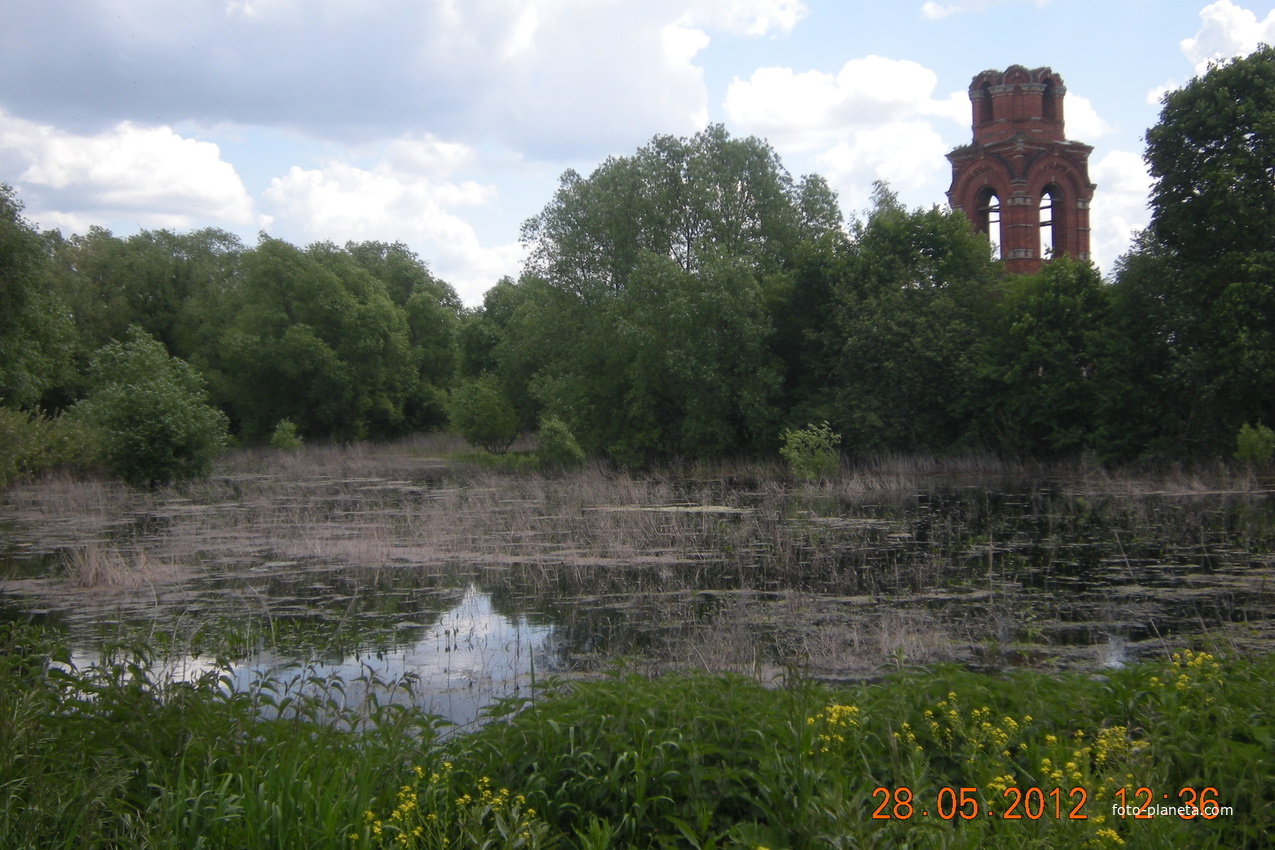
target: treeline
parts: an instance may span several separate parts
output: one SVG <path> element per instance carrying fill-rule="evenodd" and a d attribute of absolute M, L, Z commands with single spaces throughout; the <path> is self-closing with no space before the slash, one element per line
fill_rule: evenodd
<path fill-rule="evenodd" d="M 1275 148 L 1275 52 L 1267 48 L 1215 69 L 1167 96 L 1159 124 L 1148 132 L 1147 160 L 1155 179 L 1151 226 L 1105 281 L 1091 264 L 1056 258 L 1035 275 L 1009 276 L 961 215 L 937 208 L 908 210 L 881 184 L 865 217 L 845 223 L 835 195 L 817 175 L 794 181 L 763 140 L 733 138 L 717 125 L 691 138 L 658 137 L 632 155 L 608 159 L 586 178 L 569 170 L 546 208 L 523 226 L 529 258 L 519 280 L 503 279 L 471 310 L 404 245 L 374 242 L 296 246 L 262 235 L 255 248 L 220 230 L 148 231 L 123 239 L 99 229 L 68 239 L 32 228 L 11 188 L 0 194 L 0 405 L 50 415 L 76 408 L 110 377 L 93 365 L 111 345 L 134 352 L 151 339 L 190 370 L 236 440 L 264 442 L 285 422 L 305 439 L 379 439 L 464 421 L 477 442 L 499 448 L 509 431 L 534 430 L 545 420 L 569 431 L 587 452 L 633 466 L 665 459 L 774 454 L 785 430 L 827 421 L 851 455 L 896 451 L 941 453 L 979 447 L 1026 457 L 1090 453 L 1105 461 L 1230 456 L 1242 425 L 1275 422 Z"/>

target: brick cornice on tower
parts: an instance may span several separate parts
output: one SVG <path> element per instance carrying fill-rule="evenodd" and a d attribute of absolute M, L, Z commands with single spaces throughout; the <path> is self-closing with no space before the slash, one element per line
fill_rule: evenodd
<path fill-rule="evenodd" d="M 977 231 L 987 233 L 992 225 L 989 217 L 999 215 L 1001 255 L 1011 272 L 1035 272 L 1042 265 L 1042 199 L 1052 235 L 1054 256 L 1065 254 L 1082 260 L 1089 257 L 1089 207 L 1095 186 L 1088 178 L 1087 161 L 1093 147 L 1065 138 L 1063 102 L 1066 91 L 1061 76 L 1046 67 L 1031 69 L 1017 64 L 1003 71 L 985 71 L 974 77 L 969 89 L 972 111 L 972 142 L 947 154 L 953 168 L 953 180 L 947 196 L 952 207 L 965 213 Z"/>

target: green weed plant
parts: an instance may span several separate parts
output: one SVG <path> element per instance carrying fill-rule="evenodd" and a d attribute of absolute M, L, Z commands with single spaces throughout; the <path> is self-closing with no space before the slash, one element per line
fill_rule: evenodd
<path fill-rule="evenodd" d="M 300 435 L 295 424 L 289 418 L 280 419 L 272 433 L 270 441 L 271 448 L 284 451 L 290 451 L 298 449 L 303 445 L 303 439 Z"/>
<path fill-rule="evenodd" d="M 840 460 L 838 448 L 842 436 L 834 432 L 826 421 L 819 425 L 811 424 L 800 430 L 786 430 L 782 436 L 783 443 L 780 453 L 795 477 L 801 480 L 808 481 L 832 477 L 838 471 Z"/>
<path fill-rule="evenodd" d="M 1275 453 L 1275 431 L 1260 423 L 1255 426 L 1246 422 L 1240 429 L 1237 435 L 1237 450 L 1235 454 L 1236 459 L 1251 467 L 1263 467 L 1268 464 Z"/>

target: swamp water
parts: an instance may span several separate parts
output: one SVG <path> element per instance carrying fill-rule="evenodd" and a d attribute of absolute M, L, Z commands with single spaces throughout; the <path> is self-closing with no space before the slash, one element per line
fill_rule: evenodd
<path fill-rule="evenodd" d="M 228 463 L 211 480 L 145 495 L 102 483 L 54 481 L 9 489 L 0 503 L 0 618 L 32 620 L 63 630 L 85 663 L 104 642 L 142 638 L 162 651 L 175 675 L 193 675 L 228 657 L 241 684 L 259 674 L 341 676 L 346 682 L 410 679 L 416 699 L 455 723 L 469 723 L 489 701 L 529 686 L 533 676 L 587 674 L 622 658 L 644 670 L 688 669 L 731 670 L 770 679 L 791 668 L 833 680 L 865 677 L 896 666 L 950 661 L 990 669 L 1014 665 L 1103 668 L 1208 640 L 1237 651 L 1269 651 L 1275 644 L 1275 498 L 1260 487 L 1209 484 L 870 473 L 805 488 L 769 479 L 640 478 L 592 470 L 557 478 L 477 472 L 404 455 L 316 453 L 306 463 L 283 464 L 250 454 Z"/>

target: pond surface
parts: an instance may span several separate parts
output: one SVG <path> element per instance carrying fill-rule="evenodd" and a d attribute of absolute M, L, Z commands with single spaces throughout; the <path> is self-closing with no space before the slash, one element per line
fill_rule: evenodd
<path fill-rule="evenodd" d="M 767 678 L 795 669 L 832 680 L 868 676 L 902 665 L 948 661 L 995 669 L 1013 665 L 1103 667 L 1209 640 L 1238 651 L 1268 651 L 1275 636 L 1275 499 L 1249 481 L 1115 481 L 1102 476 L 1028 478 L 1021 475 L 920 474 L 878 470 L 807 488 L 765 477 L 643 478 L 594 470 L 557 478 L 477 472 L 402 453 L 357 454 L 315 451 L 299 461 L 244 454 L 208 481 L 147 495 L 100 483 L 57 481 L 9 489 L 0 508 L 0 617 L 33 620 L 61 630 L 86 659 L 104 642 L 142 638 L 165 650 L 175 668 L 198 672 L 218 657 L 235 659 L 235 677 L 303 670 L 346 678 L 411 679 L 421 700 L 454 723 L 469 723 L 487 702 L 529 686 L 532 675 L 590 673 L 622 657 L 648 671 L 689 668 L 736 671 Z"/>

